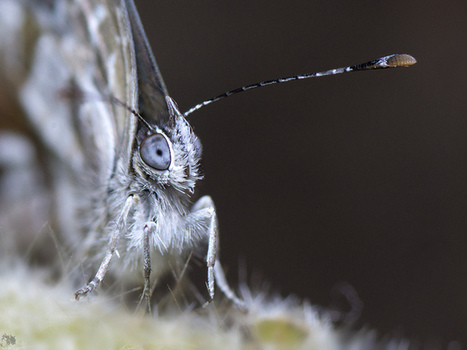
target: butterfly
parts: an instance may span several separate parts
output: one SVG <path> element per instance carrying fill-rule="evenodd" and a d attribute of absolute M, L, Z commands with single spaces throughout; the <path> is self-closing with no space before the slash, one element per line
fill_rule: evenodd
<path fill-rule="evenodd" d="M 10 34 L 0 41 L 0 51 L 4 56 L 6 79 L 17 89 L 19 100 L 45 154 L 41 165 L 47 178 L 41 183 L 53 195 L 42 203 L 47 207 L 49 225 L 59 234 L 59 241 L 71 249 L 74 263 L 84 271 L 80 276 L 89 275 L 91 280 L 75 293 L 76 300 L 97 289 L 108 273 L 118 280 L 138 280 L 141 275 L 131 270 L 142 270 L 144 283 L 143 296 L 150 306 L 151 279 L 157 279 L 176 265 L 182 265 L 190 251 L 207 241 L 207 287 L 210 301 L 214 296 L 215 282 L 227 297 L 240 307 L 243 303 L 228 286 L 218 258 L 219 241 L 215 205 L 208 195 L 191 204 L 197 182 L 202 178 L 199 166 L 203 147 L 185 117 L 197 109 L 230 95 L 270 84 L 361 70 L 409 66 L 415 63 L 413 57 L 406 55 L 391 55 L 359 65 L 279 79 L 248 85 L 207 100 L 182 114 L 168 92 L 148 43 L 136 8 L 132 0 L 86 0 L 24 1 L 5 0 L 0 4 L 2 13 L 8 13 L 12 20 L 5 17 L 1 29 Z"/>
<path fill-rule="evenodd" d="M 23 81 L 18 88 L 19 98 L 28 118 L 46 151 L 45 167 L 50 175 L 49 188 L 53 194 L 50 203 L 50 223 L 59 235 L 59 240 L 72 249 L 74 259 L 87 274 L 94 272 L 94 277 L 75 293 L 76 300 L 98 288 L 107 272 L 119 279 L 133 279 L 131 270 L 140 269 L 144 276 L 144 296 L 149 302 L 151 277 L 157 279 L 176 264 L 182 265 L 191 249 L 207 241 L 207 287 L 210 301 L 214 296 L 215 278 L 223 291 L 237 303 L 241 302 L 228 287 L 217 257 L 218 243 L 217 217 L 214 203 L 208 195 L 191 204 L 196 184 L 202 177 L 199 167 L 202 150 L 200 141 L 169 95 L 145 35 L 138 13 L 132 0 L 60 0 L 9 2 L 10 10 L 23 14 L 22 24 L 30 27 L 28 69 L 21 72 Z M 22 23 L 18 23 L 18 37 L 28 34 L 20 29 Z M 12 76 L 10 81 L 18 81 L 18 76 Z"/>

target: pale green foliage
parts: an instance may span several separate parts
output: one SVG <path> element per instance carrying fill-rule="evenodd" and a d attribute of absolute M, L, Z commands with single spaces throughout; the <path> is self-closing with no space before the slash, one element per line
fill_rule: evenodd
<path fill-rule="evenodd" d="M 211 305 L 204 309 L 182 310 L 177 314 L 150 315 L 124 308 L 121 303 L 101 296 L 93 296 L 87 300 L 77 302 L 72 299 L 73 289 L 65 281 L 53 286 L 45 283 L 41 273 L 19 264 L 2 265 L 0 277 L 0 334 L 6 335 L 0 344 L 5 348 L 38 349 L 171 349 L 243 349 L 250 350 L 269 349 L 273 350 L 326 349 L 372 349 L 377 348 L 408 349 L 408 342 L 390 342 L 383 346 L 377 345 L 375 332 L 363 332 L 356 336 L 344 338 L 343 334 L 335 328 L 328 318 L 318 315 L 310 305 L 296 302 L 291 298 L 266 300 L 263 295 L 253 296 L 244 290 L 249 308 L 246 313 L 227 305 Z M 17 342 L 8 346 L 7 340 L 13 340 Z"/>

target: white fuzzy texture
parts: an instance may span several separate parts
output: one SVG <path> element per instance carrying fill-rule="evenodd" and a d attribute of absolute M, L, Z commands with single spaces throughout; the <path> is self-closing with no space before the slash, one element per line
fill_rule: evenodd
<path fill-rule="evenodd" d="M 410 348 L 407 341 L 390 341 L 383 344 L 378 342 L 375 332 L 365 331 L 344 339 L 342 332 L 336 329 L 327 317 L 319 316 L 312 306 L 300 303 L 290 298 L 265 300 L 264 295 L 250 296 L 247 300 L 249 310 L 244 312 L 227 305 L 211 305 L 204 309 L 180 311 L 178 314 L 151 316 L 125 309 L 113 299 L 107 299 L 103 296 L 92 298 L 86 301 L 77 302 L 72 299 L 73 290 L 66 280 L 54 286 L 45 283 L 42 272 L 32 270 L 19 262 L 8 264 L 4 262 L 0 267 L 0 333 L 3 337 L 0 341 L 0 345 L 13 349 L 130 349 L 233 349 L 285 349 L 289 350 L 312 349 L 332 350 L 337 349 L 386 349 L 401 350 Z M 7 341 L 13 341 L 17 344 L 7 346 Z"/>

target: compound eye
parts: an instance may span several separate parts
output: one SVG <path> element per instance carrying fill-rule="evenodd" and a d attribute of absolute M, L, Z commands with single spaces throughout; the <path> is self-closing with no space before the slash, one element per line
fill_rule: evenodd
<path fill-rule="evenodd" d="M 169 146 L 168 141 L 162 134 L 155 134 L 147 137 L 143 140 L 140 146 L 140 155 L 143 161 L 149 166 L 157 170 L 163 171 L 168 169 L 171 163 L 171 150 Z"/>

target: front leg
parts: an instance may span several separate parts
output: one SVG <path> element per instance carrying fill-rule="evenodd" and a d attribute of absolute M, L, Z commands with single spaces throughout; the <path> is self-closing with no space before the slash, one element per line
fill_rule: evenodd
<path fill-rule="evenodd" d="M 78 300 L 82 297 L 86 295 L 96 289 L 102 281 L 109 267 L 110 262 L 116 250 L 120 234 L 126 227 L 127 219 L 131 208 L 135 206 L 139 200 L 139 197 L 136 195 L 130 195 L 127 199 L 123 208 L 117 219 L 116 226 L 112 233 L 108 244 L 106 253 L 104 258 L 94 278 L 87 284 L 79 290 L 75 292 L 75 299 Z"/>
<path fill-rule="evenodd" d="M 140 302 L 144 299 L 146 302 L 149 314 L 151 314 L 151 305 L 150 301 L 151 297 L 150 278 L 151 272 L 150 243 L 150 239 L 154 234 L 156 230 L 156 224 L 153 222 L 149 222 L 144 225 L 143 232 L 143 261 L 144 283 L 144 287 Z"/>
<path fill-rule="evenodd" d="M 245 308 L 245 302 L 236 296 L 234 292 L 227 283 L 221 264 L 218 258 L 219 243 L 218 236 L 218 230 L 217 217 L 215 207 L 211 197 L 207 196 L 203 196 L 192 207 L 191 211 L 199 221 L 203 219 L 203 218 L 209 222 L 207 233 L 209 241 L 208 246 L 208 250 L 206 259 L 208 271 L 207 288 L 209 293 L 210 299 L 208 303 L 212 301 L 214 297 L 215 281 L 225 296 L 229 299 L 238 307 Z"/>

